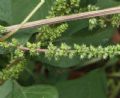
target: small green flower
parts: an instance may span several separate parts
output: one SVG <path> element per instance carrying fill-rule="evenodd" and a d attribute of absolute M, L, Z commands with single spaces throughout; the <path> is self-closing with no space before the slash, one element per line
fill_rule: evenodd
<path fill-rule="evenodd" d="M 20 61 L 18 64 L 14 65 L 11 65 L 13 66 L 8 69 L 8 68 L 3 69 L 0 73 L 0 79 L 5 80 L 13 79 L 17 79 L 19 75 L 24 69 L 26 62 L 26 60 L 24 60 Z"/>
<path fill-rule="evenodd" d="M 18 48 L 18 49 L 15 50 L 14 55 L 15 55 L 14 58 L 23 58 L 24 57 L 24 53 L 23 50 L 22 50 Z"/>
<path fill-rule="evenodd" d="M 69 26 L 68 23 L 61 23 L 63 24 L 50 25 L 50 26 L 48 25 L 40 27 L 39 32 L 40 32 L 37 36 L 37 40 L 42 42 L 43 45 L 47 43 L 48 45 L 48 42 L 53 42 L 58 38 L 62 36 L 62 32 L 63 33 L 67 30 Z M 74 12 L 75 13 L 81 11 L 79 10 L 80 0 L 69 0 L 69 4 L 66 0 L 56 0 L 53 5 L 50 11 L 49 12 L 49 16 L 46 17 L 48 18 L 52 18 L 57 16 L 61 16 L 68 15 Z"/>
<path fill-rule="evenodd" d="M 5 27 L 0 25 L 0 33 L 2 34 L 8 31 L 6 29 Z"/>
<path fill-rule="evenodd" d="M 31 56 L 36 55 L 38 55 L 40 53 L 36 50 L 39 49 L 41 46 L 41 42 L 35 43 L 33 43 L 27 42 L 26 46 L 27 46 L 28 49 L 29 47 L 29 51 Z"/>

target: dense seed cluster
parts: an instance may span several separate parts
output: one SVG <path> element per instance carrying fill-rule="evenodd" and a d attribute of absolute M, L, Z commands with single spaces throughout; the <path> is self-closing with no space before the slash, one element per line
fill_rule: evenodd
<path fill-rule="evenodd" d="M 36 56 L 40 55 L 41 52 L 44 52 L 46 57 L 50 59 L 51 58 L 56 58 L 54 59 L 58 60 L 58 58 L 62 57 L 66 57 L 73 58 L 75 56 L 79 56 L 81 60 L 82 59 L 86 59 L 97 58 L 105 59 L 109 57 L 111 58 L 112 57 L 120 55 L 120 46 L 119 44 L 115 45 L 110 45 L 106 47 L 98 46 L 97 47 L 90 45 L 91 46 L 82 45 L 74 44 L 74 46 L 70 46 L 64 43 L 63 42 L 60 46 L 56 46 L 51 43 L 49 44 L 47 49 L 44 49 L 45 50 L 43 51 L 39 51 L 42 50 L 43 50 L 43 49 L 41 49 L 41 43 L 36 43 L 38 44 L 32 43 L 30 43 L 30 42 L 23 46 L 14 46 L 10 43 L 5 42 L 3 43 L 4 42 L 0 43 L 0 47 L 1 46 L 8 49 L 9 51 L 11 48 L 15 48 L 13 49 L 14 54 L 14 58 L 21 58 L 25 56 L 26 55 L 24 55 L 26 51 L 30 51 L 28 52 L 32 55 L 30 56 Z M 19 48 L 21 47 L 25 47 L 25 49 L 23 48 Z"/>
<path fill-rule="evenodd" d="M 0 72 L 0 80 L 4 80 L 3 81 L 10 79 L 17 79 L 19 75 L 24 69 L 25 64 L 25 60 L 21 60 L 23 61 L 19 61 L 15 64 L 11 66 L 13 67 L 7 68 L 7 67 Z M 19 63 L 18 64 L 18 62 L 19 62 Z"/>
<path fill-rule="evenodd" d="M 93 45 L 88 46 L 84 45 L 78 45 L 76 44 L 72 47 L 74 48 L 72 48 L 64 43 L 63 45 L 62 43 L 60 47 L 57 47 L 52 44 L 51 43 L 48 47 L 48 51 L 46 51 L 46 57 L 51 58 L 55 58 L 56 60 L 60 58 L 61 57 L 66 57 L 73 58 L 75 56 L 79 56 L 81 60 L 82 59 L 87 59 L 96 58 L 105 59 L 109 57 L 111 58 L 116 56 L 120 55 L 120 47 L 119 43 L 118 45 L 112 45 L 105 47 L 100 46 L 96 47 L 92 46 Z"/>
<path fill-rule="evenodd" d="M 79 11 L 79 8 L 80 0 L 56 0 L 53 5 L 50 11 L 49 12 L 49 16 L 46 17 L 49 18 L 59 16 L 67 15 L 71 14 L 80 12 Z M 54 25 L 48 26 L 44 26 L 39 29 L 40 32 L 41 33 L 37 35 L 37 40 L 42 41 L 40 42 L 45 43 L 47 41 L 48 43 L 48 41 L 52 42 L 63 35 L 61 34 L 66 31 L 68 29 L 69 25 L 67 23 L 63 23 L 61 24 Z"/>

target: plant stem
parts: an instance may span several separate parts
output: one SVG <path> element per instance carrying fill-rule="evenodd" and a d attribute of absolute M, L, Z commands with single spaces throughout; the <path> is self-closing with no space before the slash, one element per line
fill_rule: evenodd
<path fill-rule="evenodd" d="M 18 58 L 16 59 L 11 62 L 9 63 L 11 64 L 6 65 L 7 70 L 8 69 L 13 65 L 17 64 L 18 63 L 22 60 L 22 58 Z"/>
<path fill-rule="evenodd" d="M 30 49 L 26 47 L 17 47 L 20 49 L 24 51 L 29 51 Z M 40 49 L 36 49 L 36 51 L 45 53 L 48 49 L 42 49 L 38 48 Z"/>
<path fill-rule="evenodd" d="M 27 29 L 41 26 L 46 25 L 54 24 L 59 23 L 70 21 L 74 20 L 83 19 L 91 18 L 96 17 L 109 15 L 113 14 L 117 14 L 120 13 L 120 7 L 113 7 L 115 8 L 110 8 L 96 11 L 86 12 L 76 14 L 64 16 L 60 16 L 48 19 L 44 19 L 31 22 L 29 22 L 25 24 L 19 29 L 26 29 L 27 27 Z M 14 25 L 12 26 L 6 27 L 7 31 L 8 32 L 9 32 L 19 27 L 20 24 L 16 25 Z"/>

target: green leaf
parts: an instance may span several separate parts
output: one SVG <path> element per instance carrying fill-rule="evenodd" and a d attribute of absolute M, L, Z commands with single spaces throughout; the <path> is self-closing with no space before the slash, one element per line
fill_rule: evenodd
<path fill-rule="evenodd" d="M 9 24 L 13 24 L 20 23 L 33 9 L 38 3 L 39 2 L 41 1 L 39 0 L 30 0 L 32 1 L 28 0 L 23 0 L 25 1 L 17 0 L 1 0 L 0 3 L 0 20 L 2 20 L 8 22 Z M 48 0 L 50 1 L 46 1 L 45 3 L 37 12 L 33 17 L 31 20 L 35 20 L 43 18 L 45 18 L 45 17 L 48 13 L 48 9 L 50 9 L 51 5 L 53 2 L 53 0 Z"/>
<path fill-rule="evenodd" d="M 25 1 L 17 0 L 1 0 L 0 3 L 0 20 L 1 20 L 9 24 L 10 25 L 17 24 L 21 23 L 24 19 L 33 9 L 40 1 L 41 0 L 23 0 Z M 45 3 L 32 17 L 30 21 L 38 20 L 41 19 L 45 18 L 48 14 L 48 12 L 51 7 L 51 4 L 52 6 L 54 0 L 47 0 L 49 1 L 45 1 Z M 30 39 L 31 35 L 35 33 L 36 31 L 36 27 L 33 31 L 33 29 L 23 31 L 23 30 L 16 33 L 13 37 L 19 40 L 21 40 L 19 41 L 23 44 L 24 42 L 24 44 Z"/>
<path fill-rule="evenodd" d="M 94 5 L 97 1 L 98 0 L 81 0 L 81 6 L 84 7 L 85 7 L 90 4 Z"/>
<path fill-rule="evenodd" d="M 57 90 L 53 87 L 48 85 L 39 85 L 28 87 L 23 87 L 19 85 L 19 84 L 14 81 L 10 80 L 6 81 L 0 88 L 0 98 L 58 98 L 58 94 Z"/>
<path fill-rule="evenodd" d="M 92 45 L 90 44 L 95 45 L 105 45 L 107 42 L 108 44 L 108 42 L 114 33 L 115 31 L 115 29 L 111 27 L 108 27 L 104 29 L 99 28 L 101 29 L 98 29 L 98 28 L 92 31 L 89 31 L 88 28 L 84 28 L 76 32 L 70 36 L 67 37 L 67 36 L 60 39 L 60 43 L 62 40 L 62 42 L 66 42 L 66 43 L 74 45 L 72 44 L 76 43 L 79 44 L 83 44 Z"/>
<path fill-rule="evenodd" d="M 96 6 L 99 6 L 100 8 L 101 9 L 106 8 L 115 7 L 120 5 L 120 1 L 118 0 L 98 0 L 98 3 L 97 1 Z"/>
<path fill-rule="evenodd" d="M 80 78 L 75 80 L 71 80 L 64 82 L 58 83 L 57 86 L 58 90 L 60 94 L 60 98 L 107 98 L 106 91 L 107 90 L 106 87 L 106 80 L 104 71 L 100 70 L 95 70 Z"/>
<path fill-rule="evenodd" d="M 0 98 L 12 98 L 7 96 L 12 96 L 9 94 L 13 92 L 11 92 L 12 90 L 12 85 L 11 81 L 6 81 L 6 83 L 0 87 Z"/>

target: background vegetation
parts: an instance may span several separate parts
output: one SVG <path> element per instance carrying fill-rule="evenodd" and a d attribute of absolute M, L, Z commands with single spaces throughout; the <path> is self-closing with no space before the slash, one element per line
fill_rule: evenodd
<path fill-rule="evenodd" d="M 119 57 L 120 53 L 120 44 L 119 46 L 120 38 L 120 30 L 119 26 L 120 22 L 120 14 L 114 14 L 116 15 L 103 16 L 95 18 L 84 19 L 61 23 L 49 25 L 45 25 L 37 28 L 33 28 L 16 31 L 10 31 L 15 33 L 9 38 L 5 40 L 0 42 L 0 80 L 1 84 L 0 89 L 0 98 L 119 98 L 120 85 L 119 80 L 120 75 L 119 70 L 120 61 Z M 57 16 L 62 16 L 91 11 L 119 6 L 120 4 L 120 0 L 46 0 L 45 2 L 30 19 L 29 21 L 33 21 L 48 18 L 53 18 Z M 40 0 L 0 0 L 0 20 L 1 28 L 0 26 L 1 38 L 2 38 L 7 34 L 6 31 L 7 31 L 6 27 L 17 24 L 21 23 L 36 6 L 36 5 L 40 3 Z"/>

